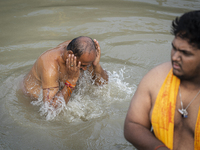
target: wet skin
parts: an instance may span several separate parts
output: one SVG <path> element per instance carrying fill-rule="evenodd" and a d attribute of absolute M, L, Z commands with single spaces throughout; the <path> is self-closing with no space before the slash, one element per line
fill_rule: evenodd
<path fill-rule="evenodd" d="M 100 78 L 102 78 L 106 81 L 108 81 L 108 77 L 107 72 L 103 69 L 99 63 L 100 59 L 100 52 L 101 54 L 99 43 L 94 39 L 95 47 L 96 49 L 88 51 L 87 50 L 79 57 L 74 56 L 73 52 L 70 50 L 67 51 L 66 48 L 70 41 L 65 41 L 67 42 L 62 43 L 55 48 L 47 51 L 42 54 L 37 60 L 33 66 L 31 70 L 25 77 L 23 82 L 24 86 L 24 92 L 28 95 L 33 99 L 37 99 L 41 91 L 43 92 L 43 101 L 47 101 L 56 107 L 57 105 L 57 101 L 58 97 L 64 97 L 66 104 L 69 100 L 70 96 L 68 92 L 67 85 L 66 87 L 65 83 L 67 79 L 72 85 L 75 85 L 78 80 L 80 76 L 80 71 L 83 70 L 83 71 L 88 69 L 94 77 L 98 76 L 94 82 L 98 85 L 105 84 L 100 81 Z"/>

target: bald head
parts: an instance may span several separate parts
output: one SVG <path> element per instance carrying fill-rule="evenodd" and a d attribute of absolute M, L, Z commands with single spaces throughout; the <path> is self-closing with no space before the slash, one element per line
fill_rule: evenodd
<path fill-rule="evenodd" d="M 89 52 L 97 50 L 95 48 L 95 46 L 94 41 L 89 37 L 84 36 L 80 36 L 81 37 L 74 38 L 69 44 L 68 43 L 67 50 L 71 50 L 75 56 L 79 57 L 84 53 L 91 53 Z"/>

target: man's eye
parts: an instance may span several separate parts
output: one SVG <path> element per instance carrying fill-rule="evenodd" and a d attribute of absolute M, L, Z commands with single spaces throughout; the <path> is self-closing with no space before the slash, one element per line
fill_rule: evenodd
<path fill-rule="evenodd" d="M 183 51 L 182 52 L 183 54 L 187 54 L 187 52 Z"/>
<path fill-rule="evenodd" d="M 183 54 L 188 56 L 191 55 L 191 54 L 186 51 L 182 51 Z"/>

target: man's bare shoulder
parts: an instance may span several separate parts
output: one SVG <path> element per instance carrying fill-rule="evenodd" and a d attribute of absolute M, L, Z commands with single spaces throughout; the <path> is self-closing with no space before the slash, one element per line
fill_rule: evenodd
<path fill-rule="evenodd" d="M 142 89 L 146 89 L 146 90 L 151 96 L 151 101 L 154 102 L 161 87 L 165 79 L 171 68 L 171 62 L 166 62 L 168 63 L 164 63 L 159 65 L 152 69 L 145 75 L 140 84 L 141 84 Z"/>
<path fill-rule="evenodd" d="M 162 82 L 165 78 L 170 70 L 172 66 L 171 67 L 171 62 L 167 62 L 162 64 L 161 64 L 157 66 L 152 69 L 144 76 L 145 80 L 149 80 L 155 83 L 156 82 Z"/>
<path fill-rule="evenodd" d="M 171 67 L 171 63 L 169 62 L 157 66 L 149 71 L 143 78 L 138 86 L 138 87 L 132 99 L 130 107 L 127 116 L 130 121 L 135 122 L 144 126 L 150 129 L 150 114 L 151 110 L 156 98 L 158 92 L 165 78 Z"/>
<path fill-rule="evenodd" d="M 143 78 L 140 83 L 138 87 L 139 87 L 140 90 L 144 90 L 152 96 L 153 94 L 155 98 L 156 94 L 157 96 L 157 93 L 162 85 L 162 84 L 164 81 L 167 75 L 171 68 L 171 62 L 166 62 L 168 63 L 164 63 L 157 66 L 150 70 Z"/>
<path fill-rule="evenodd" d="M 151 95 L 153 93 L 157 93 L 159 89 L 164 81 L 167 75 L 171 68 L 171 62 L 166 62 L 168 63 L 164 63 L 157 66 L 152 69 L 143 77 L 138 86 L 138 87 L 137 91 L 145 91 Z"/>
<path fill-rule="evenodd" d="M 36 62 L 35 66 L 37 73 L 40 78 L 43 76 L 52 76 L 54 73 L 54 75 L 58 73 L 58 70 L 60 66 L 59 65 L 60 63 L 58 62 L 62 61 L 61 56 L 61 50 L 58 49 L 60 48 L 53 48 L 55 49 L 51 49 L 46 51 L 42 54 L 39 57 Z"/>

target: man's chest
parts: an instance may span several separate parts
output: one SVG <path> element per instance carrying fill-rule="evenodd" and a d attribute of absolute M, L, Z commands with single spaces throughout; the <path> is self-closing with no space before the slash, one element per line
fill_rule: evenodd
<path fill-rule="evenodd" d="M 187 113 L 187 117 L 182 114 L 181 112 L 182 108 L 181 105 L 177 104 L 175 109 L 174 124 L 174 131 L 176 132 L 180 132 L 187 131 L 189 135 L 190 134 L 194 135 L 195 129 L 197 122 L 198 117 L 200 121 L 200 115 L 199 105 L 198 103 L 194 103 L 193 105 L 192 103 L 190 107 L 186 109 Z M 200 126 L 200 122 L 198 123 Z M 178 104 L 178 101 L 177 102 Z"/>
<path fill-rule="evenodd" d="M 179 149 L 183 150 L 194 149 L 194 142 L 200 135 L 199 131 L 200 127 L 200 116 L 198 111 L 193 107 L 189 108 L 191 109 L 188 108 L 188 117 L 186 118 L 183 117 L 181 113 L 177 110 L 178 108 L 175 110 L 174 123 L 174 136 L 173 134 L 174 140 L 174 150 L 179 150 Z"/>

